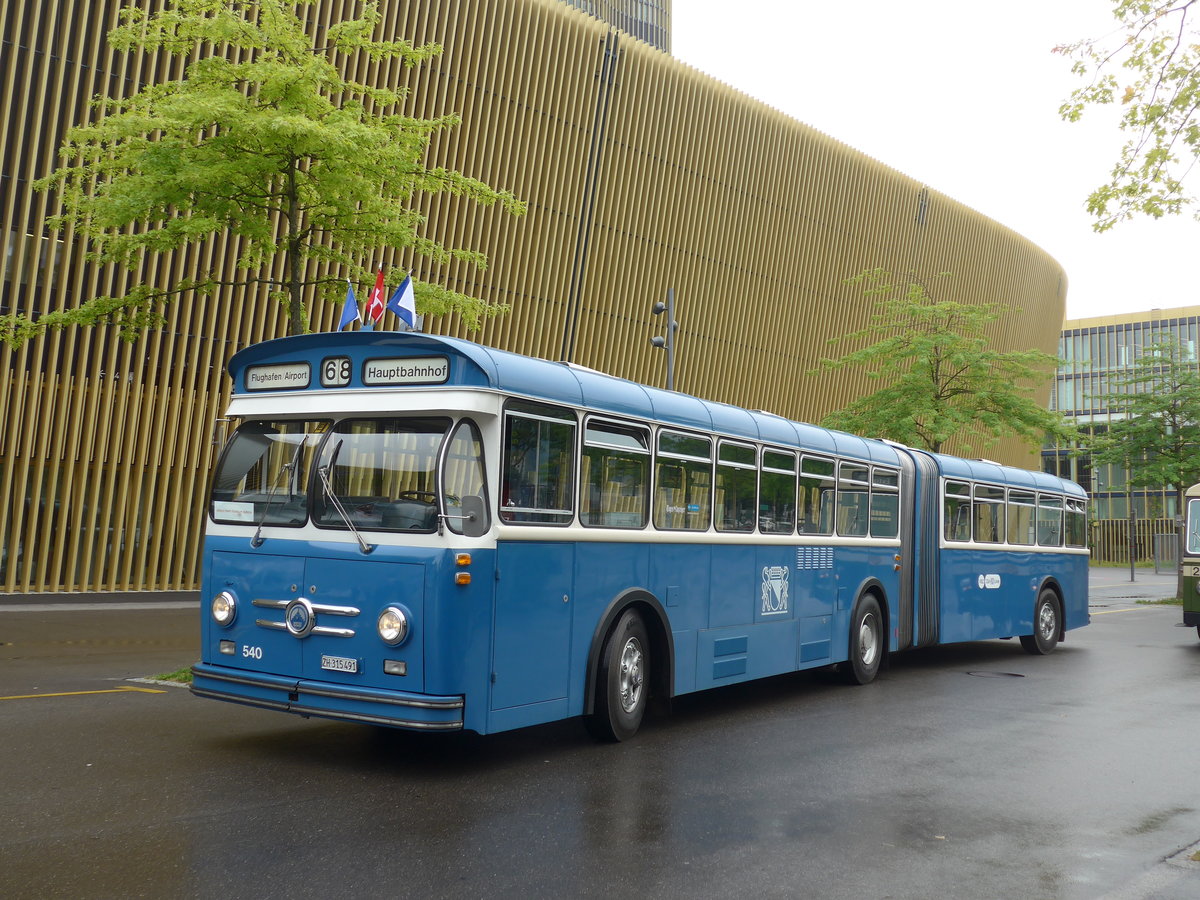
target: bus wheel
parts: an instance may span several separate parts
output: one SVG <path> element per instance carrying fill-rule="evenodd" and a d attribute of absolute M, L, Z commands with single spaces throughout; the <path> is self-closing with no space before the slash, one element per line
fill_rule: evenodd
<path fill-rule="evenodd" d="M 1044 589 L 1039 596 L 1034 615 L 1034 634 L 1020 636 L 1021 645 L 1026 652 L 1036 655 L 1047 655 L 1055 649 L 1059 641 L 1060 617 L 1058 599 L 1052 590 Z"/>
<path fill-rule="evenodd" d="M 625 610 L 606 639 L 600 658 L 596 679 L 596 694 L 593 713 L 587 717 L 586 724 L 590 733 L 600 741 L 622 741 L 633 737 L 638 730 L 647 707 L 649 688 L 649 645 L 648 634 L 640 616 L 634 610 Z"/>
<path fill-rule="evenodd" d="M 856 606 L 851 626 L 849 645 L 849 663 L 845 670 L 848 681 L 852 684 L 864 685 L 873 681 L 878 672 L 884 651 L 882 619 L 878 602 L 874 595 L 868 594 L 862 597 Z"/>

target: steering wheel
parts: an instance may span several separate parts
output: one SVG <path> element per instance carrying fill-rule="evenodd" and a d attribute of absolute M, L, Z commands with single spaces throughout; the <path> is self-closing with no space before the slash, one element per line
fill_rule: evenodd
<path fill-rule="evenodd" d="M 431 491 L 401 491 L 398 495 L 398 499 L 405 499 L 432 504 L 436 502 L 436 494 Z"/>

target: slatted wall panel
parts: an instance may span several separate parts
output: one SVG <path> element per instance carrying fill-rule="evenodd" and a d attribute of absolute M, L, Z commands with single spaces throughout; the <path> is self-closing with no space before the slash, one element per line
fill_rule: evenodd
<path fill-rule="evenodd" d="M 661 50 L 671 51 L 671 0 L 564 0 L 569 4 L 603 21 L 619 30 L 632 35 Z"/>
<path fill-rule="evenodd" d="M 844 349 L 827 342 L 866 323 L 871 304 L 842 280 L 867 267 L 954 273 L 952 299 L 1005 302 L 1025 309 L 991 335 L 999 346 L 1055 349 L 1066 289 L 1060 266 L 1035 246 L 997 224 L 558 0 L 389 0 L 381 37 L 442 42 L 444 56 L 416 70 L 362 59 L 349 62 L 346 74 L 363 81 L 409 86 L 405 110 L 421 116 L 461 113 L 464 125 L 435 138 L 429 157 L 527 199 L 530 213 L 519 220 L 442 195 L 425 201 L 430 237 L 487 253 L 492 265 L 483 273 L 463 263 L 437 267 L 399 253 L 381 261 L 512 309 L 472 334 L 455 316 L 428 322 L 428 328 L 516 351 L 575 362 L 653 384 L 665 383 L 665 355 L 647 343 L 662 327 L 649 310 L 673 286 L 680 320 L 677 387 L 691 393 L 813 421 L 869 387 L 860 374 L 805 376 L 820 357 Z M 0 355 L 0 592 L 196 588 L 203 500 L 227 393 L 223 365 L 242 346 L 286 333 L 285 312 L 262 293 L 236 291 L 171 307 L 167 326 L 130 346 L 105 328 L 61 332 Z M 230 276 L 240 245 L 223 239 L 128 272 L 89 266 L 73 234 L 47 235 L 41 222 L 56 211 L 51 196 L 30 193 L 29 182 L 53 169 L 66 128 L 87 119 L 91 95 L 127 96 L 143 83 L 178 77 L 185 63 L 154 55 L 113 53 L 103 38 L 116 21 L 116 0 L 51 0 L 0 5 L 0 189 L 0 311 L 36 314 L 143 281 L 166 285 L 210 265 Z M 354 0 L 326 0 L 312 11 L 313 33 L 360 11 Z M 309 310 L 313 330 L 332 328 L 340 309 L 324 303 Z M 989 456 L 1033 465 L 1028 448 L 1001 443 Z M 155 10 L 163 0 L 137 0 Z"/>

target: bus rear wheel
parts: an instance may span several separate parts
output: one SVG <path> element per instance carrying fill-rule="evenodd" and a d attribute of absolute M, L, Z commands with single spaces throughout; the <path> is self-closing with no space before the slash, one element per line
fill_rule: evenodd
<path fill-rule="evenodd" d="M 1048 588 L 1040 593 L 1034 612 L 1034 634 L 1020 636 L 1021 645 L 1026 652 L 1035 655 L 1045 655 L 1050 653 L 1058 646 L 1061 620 L 1057 596 Z"/>
<path fill-rule="evenodd" d="M 866 594 L 858 602 L 851 625 L 849 644 L 849 660 L 845 670 L 847 681 L 852 684 L 865 685 L 874 680 L 880 667 L 884 651 L 884 638 L 881 613 L 878 601 L 873 594 Z"/>
<path fill-rule="evenodd" d="M 600 658 L 595 683 L 594 712 L 585 719 L 588 730 L 598 740 L 618 742 L 632 738 L 638 731 L 648 703 L 650 662 L 648 633 L 641 617 L 634 610 L 625 610 L 606 639 Z"/>

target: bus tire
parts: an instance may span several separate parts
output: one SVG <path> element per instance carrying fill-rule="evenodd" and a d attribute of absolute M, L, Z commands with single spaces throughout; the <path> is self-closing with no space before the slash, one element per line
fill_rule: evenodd
<path fill-rule="evenodd" d="M 847 681 L 852 684 L 865 685 L 874 680 L 879 670 L 884 652 L 884 633 L 880 607 L 876 597 L 869 593 L 863 595 L 856 605 L 851 625 L 849 640 L 849 660 L 845 670 Z"/>
<path fill-rule="evenodd" d="M 626 609 L 606 638 L 600 657 L 596 680 L 594 711 L 585 721 L 589 731 L 597 740 L 617 742 L 632 738 L 638 731 L 648 704 L 650 661 L 648 632 L 640 615 L 632 609 Z"/>
<path fill-rule="evenodd" d="M 1040 593 L 1034 612 L 1034 634 L 1020 636 L 1021 645 L 1026 652 L 1035 655 L 1045 655 L 1051 653 L 1058 644 L 1061 625 L 1060 606 L 1055 592 L 1047 588 Z"/>

